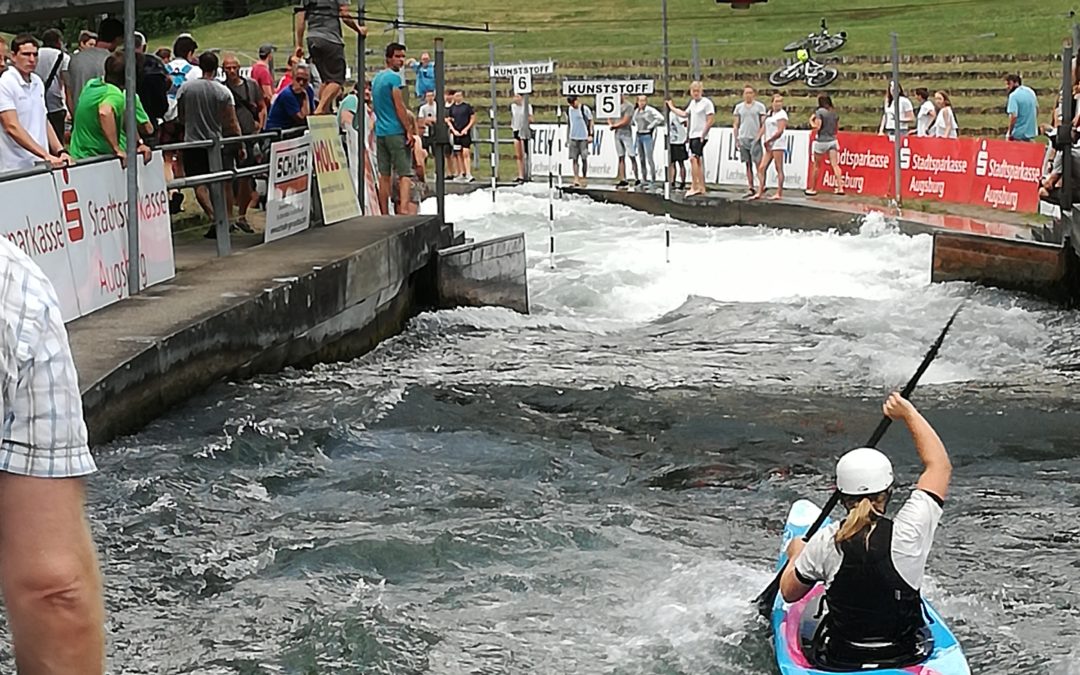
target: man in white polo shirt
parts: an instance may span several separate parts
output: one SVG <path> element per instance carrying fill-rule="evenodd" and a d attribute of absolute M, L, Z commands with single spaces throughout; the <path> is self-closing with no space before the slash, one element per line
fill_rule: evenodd
<path fill-rule="evenodd" d="M 55 167 L 62 167 L 71 161 L 47 119 L 44 83 L 35 73 L 38 55 L 38 44 L 35 38 L 24 34 L 15 38 L 11 45 L 13 67 L 7 69 L 0 77 L 0 126 L 4 132 L 0 136 L 0 171 L 14 171 L 33 167 L 36 162 L 45 161 Z"/>

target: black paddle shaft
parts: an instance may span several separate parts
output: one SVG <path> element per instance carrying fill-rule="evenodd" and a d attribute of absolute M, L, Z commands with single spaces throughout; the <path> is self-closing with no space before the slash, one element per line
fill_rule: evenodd
<path fill-rule="evenodd" d="M 904 398 L 909 398 L 923 375 L 937 355 L 950 328 L 964 305 L 963 301 L 952 314 L 935 341 L 929 349 L 912 377 L 900 392 Z M 820 512 L 818 517 L 802 537 L 807 542 L 819 529 L 840 500 L 841 493 L 835 489 Z M 763 614 L 767 614 L 779 589 L 780 583 L 784 568 L 781 568 L 767 588 L 754 600 Z M 892 421 L 888 416 L 884 416 L 864 447 L 876 447 L 888 429 Z"/>

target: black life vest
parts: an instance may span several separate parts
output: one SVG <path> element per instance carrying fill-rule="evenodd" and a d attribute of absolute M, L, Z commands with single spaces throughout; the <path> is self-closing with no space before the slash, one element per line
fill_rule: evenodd
<path fill-rule="evenodd" d="M 925 628 L 920 592 L 909 585 L 895 569 L 891 558 L 892 520 L 880 517 L 870 535 L 868 547 L 865 535 L 858 535 L 841 543 L 842 563 L 826 593 L 827 613 L 825 619 L 826 634 L 834 641 L 851 644 L 889 643 L 902 649 L 912 649 L 919 638 L 920 630 Z"/>

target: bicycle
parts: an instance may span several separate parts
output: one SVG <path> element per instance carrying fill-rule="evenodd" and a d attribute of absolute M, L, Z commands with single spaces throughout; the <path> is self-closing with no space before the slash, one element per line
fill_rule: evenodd
<path fill-rule="evenodd" d="M 779 68 L 771 73 L 768 78 L 771 85 L 781 87 L 797 80 L 804 79 L 809 88 L 819 88 L 827 86 L 837 78 L 840 72 L 834 67 L 828 66 L 811 58 L 807 49 L 799 49 L 797 53 L 797 59 L 793 62 Z"/>
<path fill-rule="evenodd" d="M 834 52 L 845 45 L 847 37 L 846 31 L 841 31 L 835 35 L 828 32 L 826 19 L 821 19 L 821 33 L 811 34 L 804 38 L 788 43 L 783 50 L 789 52 L 805 48 L 815 53 L 821 54 Z"/>

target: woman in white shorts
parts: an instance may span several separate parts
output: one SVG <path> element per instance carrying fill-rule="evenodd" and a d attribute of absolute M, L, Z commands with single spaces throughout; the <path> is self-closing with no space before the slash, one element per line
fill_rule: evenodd
<path fill-rule="evenodd" d="M 841 170 L 839 164 L 839 146 L 837 135 L 839 124 L 839 118 L 835 110 L 830 96 L 821 94 L 818 98 L 818 107 L 810 119 L 811 128 L 818 132 L 812 145 L 813 160 L 808 188 L 804 193 L 808 195 L 816 195 L 816 191 L 818 171 L 822 162 L 827 159 L 832 168 L 834 175 L 834 193 L 839 194 L 844 194 Z"/>
<path fill-rule="evenodd" d="M 783 170 L 784 158 L 784 145 L 783 141 L 788 122 L 788 116 L 783 107 L 784 98 L 782 94 L 776 92 L 772 98 L 770 111 L 757 136 L 763 144 L 764 154 L 758 168 L 759 184 L 759 189 L 757 193 L 752 199 L 759 199 L 764 195 L 766 188 L 766 178 L 770 163 L 775 166 L 778 184 L 776 194 L 769 198 L 775 200 L 782 199 L 784 176 Z"/>

